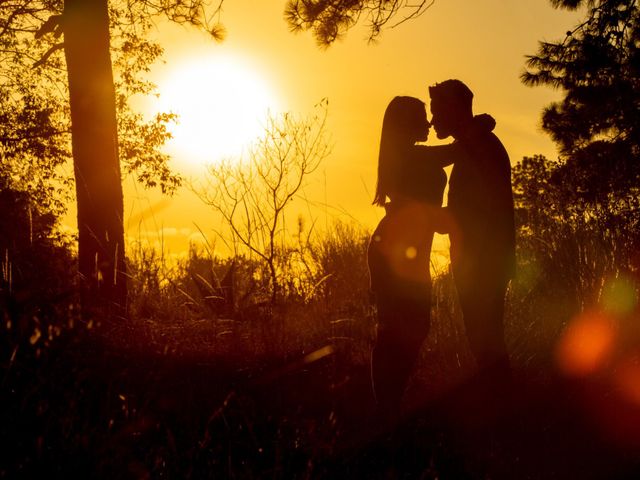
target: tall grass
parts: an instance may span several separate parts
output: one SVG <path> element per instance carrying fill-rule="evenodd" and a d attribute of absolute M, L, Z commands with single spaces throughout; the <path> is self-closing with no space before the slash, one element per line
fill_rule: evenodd
<path fill-rule="evenodd" d="M 276 262 L 280 284 L 280 294 L 276 303 L 271 302 L 271 284 L 265 265 L 258 260 L 239 255 L 229 258 L 218 257 L 208 249 L 192 245 L 187 256 L 173 265 L 166 262 L 159 251 L 139 245 L 131 249 L 129 262 L 132 322 L 147 331 L 156 342 L 163 336 L 170 339 L 182 348 L 208 351 L 212 354 L 227 355 L 232 353 L 243 358 L 286 357 L 311 351 L 332 342 L 365 361 L 367 346 L 371 336 L 373 315 L 369 302 L 366 252 L 368 237 L 366 233 L 346 224 L 337 224 L 327 235 L 278 248 Z"/>
<path fill-rule="evenodd" d="M 278 302 L 272 303 L 268 268 L 257 259 L 243 256 L 218 257 L 209 248 L 192 246 L 187 256 L 176 263 L 168 263 L 161 252 L 140 246 L 130 248 L 131 322 L 146 332 L 153 342 L 169 342 L 172 348 L 240 358 L 289 358 L 331 344 L 349 354 L 350 361 L 366 364 L 375 329 L 375 310 L 370 300 L 366 259 L 368 233 L 352 225 L 338 222 L 326 231 L 307 238 L 299 232 L 291 243 L 281 242 L 275 257 L 280 287 Z M 620 238 L 605 230 L 559 224 L 537 237 L 525 228 L 521 229 L 518 242 L 518 275 L 511 283 L 506 300 L 506 337 L 514 366 L 522 368 L 551 369 L 556 346 L 564 330 L 579 313 L 602 303 L 603 292 L 617 271 L 613 253 L 620 249 Z M 468 347 L 454 281 L 446 267 L 433 277 L 432 325 L 420 362 L 417 379 L 448 386 L 473 372 L 474 361 Z"/>

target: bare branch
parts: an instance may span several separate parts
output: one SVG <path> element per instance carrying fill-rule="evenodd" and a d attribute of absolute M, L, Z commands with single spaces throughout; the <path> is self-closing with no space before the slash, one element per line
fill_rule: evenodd
<path fill-rule="evenodd" d="M 299 193 L 308 174 L 315 169 L 328 152 L 328 148 L 324 143 L 324 133 L 327 103 L 323 101 L 319 106 L 323 111 L 322 115 L 307 119 L 299 119 L 290 114 L 268 119 L 264 135 L 250 151 L 248 157 L 232 163 L 226 162 L 209 167 L 210 185 L 216 193 L 196 192 L 203 200 L 222 216 L 235 240 L 249 252 L 258 256 L 264 263 L 269 272 L 272 298 L 274 303 L 280 286 L 278 269 L 276 268 L 277 250 L 287 244 L 284 228 L 284 217 L 291 200 Z"/>

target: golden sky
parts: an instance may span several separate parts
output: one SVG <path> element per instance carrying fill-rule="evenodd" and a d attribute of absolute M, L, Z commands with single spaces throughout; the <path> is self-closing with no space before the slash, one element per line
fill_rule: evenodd
<path fill-rule="evenodd" d="M 554 10 L 547 0 L 439 0 L 420 18 L 384 31 L 376 44 L 367 44 L 365 29 L 356 27 L 343 39 L 326 50 L 318 49 L 310 33 L 291 34 L 283 18 L 284 0 L 269 0 L 257 2 L 225 1 L 222 20 L 228 32 L 224 43 L 216 43 L 204 33 L 191 28 L 165 24 L 158 25 L 157 35 L 165 49 L 165 63 L 152 69 L 151 79 L 160 85 L 188 65 L 211 62 L 220 57 L 231 59 L 253 74 L 257 82 L 270 93 L 273 109 L 305 113 L 324 97 L 329 99 L 328 131 L 333 147 L 331 155 L 308 181 L 304 191 L 307 197 L 318 202 L 327 201 L 330 207 L 318 213 L 358 223 L 371 230 L 382 214 L 382 210 L 370 205 L 375 182 L 378 143 L 383 113 L 388 102 L 396 95 L 413 95 L 428 102 L 427 86 L 452 77 L 465 81 L 475 93 L 474 111 L 491 113 L 497 120 L 496 132 L 506 146 L 513 163 L 526 155 L 541 154 L 556 157 L 554 145 L 539 127 L 541 109 L 560 94 L 546 88 L 528 88 L 520 83 L 519 76 L 524 67 L 525 55 L 536 53 L 538 40 L 557 40 L 578 21 L 580 14 Z M 219 224 L 212 213 L 186 187 L 168 201 L 127 181 L 125 187 L 125 224 L 130 237 L 164 241 L 164 248 L 175 254 L 186 248 L 189 238 L 200 237 L 198 226 L 208 237 Z M 184 158 L 188 154 L 172 148 L 173 167 L 196 182 L 205 170 Z M 211 123 L 215 126 L 215 115 L 225 113 L 211 111 Z M 208 94 L 206 90 L 198 93 L 204 100 Z M 433 133 L 428 143 L 437 143 Z"/>

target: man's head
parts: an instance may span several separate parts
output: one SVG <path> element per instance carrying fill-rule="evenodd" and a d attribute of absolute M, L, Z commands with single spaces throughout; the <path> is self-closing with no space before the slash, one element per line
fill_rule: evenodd
<path fill-rule="evenodd" d="M 451 136 L 455 137 L 463 132 L 463 131 L 473 118 L 472 104 L 473 98 L 473 93 L 464 83 L 459 80 L 451 79 L 429 87 L 429 93 L 431 100 L 430 106 L 432 115 L 432 119 L 431 123 L 434 127 L 438 138 L 443 139 Z"/>

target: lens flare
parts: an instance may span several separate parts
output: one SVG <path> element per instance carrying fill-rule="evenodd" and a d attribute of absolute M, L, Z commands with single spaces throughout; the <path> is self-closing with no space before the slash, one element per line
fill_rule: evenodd
<path fill-rule="evenodd" d="M 556 355 L 557 366 L 565 375 L 582 377 L 587 376 L 595 372 L 603 366 L 611 355 L 616 338 L 616 330 L 612 321 L 608 316 L 600 312 L 590 311 L 580 315 L 571 322 L 564 332 L 557 346 Z"/>
<path fill-rule="evenodd" d="M 605 283 L 601 300 L 602 306 L 605 311 L 617 315 L 626 315 L 630 313 L 636 308 L 638 303 L 637 286 L 632 278 L 625 276 L 620 276 L 616 278 L 610 278 Z"/>
<path fill-rule="evenodd" d="M 412 246 L 408 246 L 410 247 L 406 248 L 405 253 L 406 258 L 410 260 L 415 259 L 417 256 L 418 251 L 417 251 L 416 247 Z"/>

